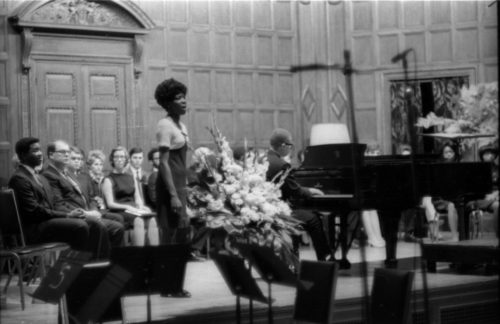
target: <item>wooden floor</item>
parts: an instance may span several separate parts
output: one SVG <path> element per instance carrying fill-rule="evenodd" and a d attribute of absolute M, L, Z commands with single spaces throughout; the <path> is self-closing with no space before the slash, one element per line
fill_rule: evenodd
<path fill-rule="evenodd" d="M 217 314 L 226 313 L 226 316 L 233 316 L 235 300 L 212 261 L 188 263 L 185 288 L 192 293 L 192 298 L 164 298 L 157 295 L 152 296 L 152 319 L 164 322 L 191 322 L 208 323 Z M 46 304 L 27 298 L 27 306 L 25 310 L 21 310 L 17 285 L 11 285 L 6 294 L 2 296 L 0 322 L 4 324 L 17 323 L 57 323 L 57 309 L 55 305 Z M 459 274 L 449 268 L 448 264 L 443 263 L 438 265 L 438 272 L 434 274 L 427 274 L 426 281 L 430 292 L 453 287 L 471 285 L 478 287 L 498 287 L 498 275 L 485 275 L 481 272 L 464 274 Z M 360 262 L 360 249 L 352 249 L 348 256 L 353 265 L 352 270 L 341 270 L 337 286 L 336 302 L 347 301 L 359 302 L 362 290 L 363 281 L 360 275 L 360 267 L 356 263 Z M 401 267 L 417 271 L 413 288 L 415 292 L 422 291 L 424 279 L 420 270 L 420 245 L 413 243 L 399 242 L 398 247 L 398 258 L 402 259 L 400 263 Z M 141 296 L 123 298 L 123 306 L 125 321 L 130 323 L 146 321 L 146 298 Z M 295 288 L 273 285 L 274 308 L 282 313 L 281 316 L 290 317 L 295 295 Z M 368 286 L 371 288 L 373 269 L 382 265 L 382 261 L 385 257 L 385 248 L 366 247 L 366 252 L 369 268 Z M 312 250 L 306 247 L 301 250 L 301 259 L 315 259 Z M 263 312 L 265 305 L 255 304 L 256 311 Z M 498 240 L 491 239 L 489 242 L 498 246 Z M 27 290 L 32 291 L 37 287 L 32 285 Z M 263 292 L 267 291 L 264 285 L 261 281 Z M 2 288 L 6 278 L 2 278 Z"/>

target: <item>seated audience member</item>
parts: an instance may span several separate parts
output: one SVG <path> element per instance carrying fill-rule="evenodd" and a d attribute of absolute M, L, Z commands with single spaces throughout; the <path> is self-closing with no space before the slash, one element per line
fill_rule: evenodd
<path fill-rule="evenodd" d="M 147 182 L 147 189 L 146 193 L 147 193 L 146 197 L 147 197 L 146 201 L 149 206 L 154 210 L 156 209 L 156 182 L 158 175 L 158 171 L 160 160 L 160 156 L 159 149 L 155 147 L 148 152 L 148 159 L 151 163 L 152 167 L 152 171 L 149 176 Z"/>
<path fill-rule="evenodd" d="M 152 213 L 151 209 L 144 205 L 139 193 L 136 188 L 133 176 L 126 172 L 126 168 L 129 160 L 128 151 L 123 147 L 119 146 L 111 150 L 110 161 L 113 171 L 103 180 L 102 189 L 106 204 L 109 209 L 114 212 L 118 212 L 123 216 L 126 229 L 133 228 L 132 243 L 135 246 L 145 246 L 145 225 L 147 225 L 147 236 L 150 245 L 159 245 L 159 237 L 157 225 L 155 217 L 142 217 Z"/>
<path fill-rule="evenodd" d="M 381 233 L 379 218 L 377 210 L 372 209 L 370 210 L 363 210 L 361 213 L 361 218 L 364 230 L 367 236 L 367 241 L 368 245 L 375 247 L 385 247 L 386 243 Z M 380 155 L 380 150 L 377 144 L 368 145 L 365 155 L 368 156 L 376 156 Z"/>
<path fill-rule="evenodd" d="M 90 231 L 96 233 L 92 239 L 102 243 L 100 247 L 100 252 L 96 257 L 109 257 L 111 247 L 121 246 L 123 238 L 124 230 L 123 225 L 118 222 L 102 218 L 102 214 L 98 211 L 96 206 L 91 203 L 80 187 L 76 178 L 68 171 L 70 163 L 70 148 L 68 144 L 62 140 L 58 140 L 49 144 L 47 148 L 47 154 L 49 162 L 47 167 L 42 174 L 48 181 L 55 196 L 55 207 L 60 210 L 67 211 L 78 208 L 82 211 L 85 221 L 89 225 Z"/>
<path fill-rule="evenodd" d="M 146 199 L 145 195 L 147 194 L 148 174 L 142 169 L 142 165 L 144 158 L 144 154 L 142 149 L 138 147 L 133 147 L 129 152 L 129 163 L 126 172 L 133 176 L 136 189 L 138 191 L 139 195 L 143 202 L 143 204 L 146 204 Z"/>
<path fill-rule="evenodd" d="M 482 162 L 487 162 L 492 164 L 492 171 L 493 191 L 487 195 L 482 199 L 471 202 L 467 205 L 467 216 L 474 210 L 479 210 L 487 212 L 492 213 L 493 219 L 493 228 L 498 238 L 498 213 L 499 201 L 498 178 L 498 166 L 497 162 L 498 154 L 498 146 L 491 144 L 490 145 L 486 145 L 479 148 L 479 157 Z"/>
<path fill-rule="evenodd" d="M 54 196 L 50 186 L 46 179 L 38 174 L 36 170 L 42 165 L 43 157 L 39 139 L 31 137 L 20 138 L 15 147 L 16 153 L 19 158 L 19 164 L 9 183 L 9 187 L 14 190 L 24 231 L 28 244 L 33 243 L 54 242 L 58 241 L 68 243 L 74 250 L 97 252 L 99 248 L 98 240 L 94 226 L 84 218 L 84 211 L 80 208 L 71 208 L 63 210 L 56 208 Z M 98 236 L 101 231 L 97 231 Z"/>
<path fill-rule="evenodd" d="M 269 182 L 281 171 L 288 170 L 292 166 L 283 158 L 291 154 L 293 145 L 291 133 L 284 129 L 278 128 L 273 131 L 270 140 L 270 148 L 268 151 L 268 159 L 269 165 L 266 177 Z M 316 253 L 317 259 L 321 261 L 332 257 L 330 248 L 323 230 L 322 222 L 318 215 L 308 210 L 294 209 L 292 215 L 295 218 L 303 222 L 303 226 L 310 236 Z M 316 195 L 324 194 L 318 189 L 301 187 L 295 180 L 292 174 L 285 179 L 281 188 L 283 200 L 306 198 Z"/>
<path fill-rule="evenodd" d="M 124 225 L 124 218 L 118 213 L 111 213 L 106 207 L 101 187 L 104 176 L 103 173 L 103 165 L 105 157 L 102 151 L 96 150 L 90 151 L 86 163 L 88 172 L 79 172 L 77 179 L 81 189 L 90 205 L 101 213 L 103 218 L 116 221 Z M 78 165 L 70 163 L 68 170 L 71 172 L 75 172 L 74 168 Z"/>
<path fill-rule="evenodd" d="M 439 213 L 437 212 L 443 211 L 447 213 L 448 221 L 450 229 L 452 235 L 451 240 L 454 241 L 458 241 L 458 214 L 456 209 L 454 203 L 438 197 L 423 196 L 422 201 L 422 206 L 425 210 L 426 218 L 429 224 L 429 230 L 432 239 L 439 239 Z M 441 162 L 458 162 L 459 158 L 458 149 L 453 143 L 445 143 L 442 148 L 440 156 Z"/>
<path fill-rule="evenodd" d="M 77 178 L 83 173 L 84 169 L 84 156 L 83 151 L 79 148 L 75 146 L 71 146 L 70 149 L 70 160 L 68 166 L 68 171 L 71 172 L 75 179 L 76 178 Z"/>

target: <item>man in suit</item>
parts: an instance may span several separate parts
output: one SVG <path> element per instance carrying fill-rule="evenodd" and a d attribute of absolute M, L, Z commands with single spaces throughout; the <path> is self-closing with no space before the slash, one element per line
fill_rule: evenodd
<path fill-rule="evenodd" d="M 292 167 L 284 158 L 290 155 L 293 145 L 291 133 L 284 129 L 278 128 L 273 131 L 270 140 L 270 148 L 267 154 L 269 165 L 266 175 L 268 181 L 272 181 L 279 172 L 287 170 Z M 328 244 L 323 228 L 321 220 L 318 215 L 308 210 L 294 209 L 292 216 L 297 219 L 303 222 L 303 227 L 310 235 L 316 253 L 317 259 L 321 261 L 329 259 L 333 260 L 331 254 L 331 250 Z M 285 180 L 281 188 L 283 199 L 288 201 L 292 199 L 308 198 L 314 195 L 320 195 L 324 194 L 320 190 L 313 188 L 306 188 L 301 186 L 297 183 L 292 175 L 288 175 Z"/>
<path fill-rule="evenodd" d="M 30 243 L 45 242 L 54 242 L 56 241 L 68 243 L 74 250 L 86 250 L 89 244 L 89 228 L 86 222 L 82 219 L 83 213 L 81 209 L 75 208 L 60 210 L 55 208 L 54 197 L 46 179 L 39 175 L 35 170 L 39 169 L 43 161 L 43 156 L 40 144 L 39 139 L 31 137 L 27 137 L 19 140 L 15 146 L 16 153 L 19 159 L 19 164 L 9 182 L 9 187 L 14 190 L 19 211 L 27 241 Z"/>
<path fill-rule="evenodd" d="M 50 184 L 55 196 L 55 208 L 62 211 L 77 209 L 81 210 L 85 221 L 89 227 L 90 240 L 93 245 L 91 249 L 97 258 L 107 258 L 110 254 L 110 250 L 112 246 L 120 246 L 123 240 L 124 230 L 123 225 L 118 222 L 108 219 L 104 219 L 98 209 L 97 204 L 86 197 L 79 185 L 77 180 L 68 170 L 70 152 L 70 148 L 68 144 L 62 140 L 58 140 L 49 144 L 47 148 L 47 152 L 49 163 L 43 174 Z"/>
<path fill-rule="evenodd" d="M 146 201 L 145 197 L 147 194 L 148 176 L 147 172 L 142 169 L 142 165 L 144 158 L 144 154 L 142 149 L 138 147 L 134 147 L 129 151 L 130 161 L 129 167 L 126 172 L 133 176 L 136 189 L 140 194 L 140 196 L 144 204 Z"/>

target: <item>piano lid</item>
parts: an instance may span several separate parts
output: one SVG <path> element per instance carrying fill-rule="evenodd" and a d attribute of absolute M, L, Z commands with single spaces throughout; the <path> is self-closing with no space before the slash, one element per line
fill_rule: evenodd
<path fill-rule="evenodd" d="M 355 164 L 359 166 L 363 166 L 364 155 L 366 148 L 366 144 L 343 143 L 345 144 L 330 144 L 310 146 L 306 147 L 304 154 L 304 161 L 300 168 L 303 169 L 330 169 L 342 167 L 353 167 Z"/>

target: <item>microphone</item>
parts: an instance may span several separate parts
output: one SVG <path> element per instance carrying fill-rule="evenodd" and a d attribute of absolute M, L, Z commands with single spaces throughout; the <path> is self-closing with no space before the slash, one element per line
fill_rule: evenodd
<path fill-rule="evenodd" d="M 403 51 L 404 52 L 399 53 L 393 57 L 392 56 L 391 62 L 394 63 L 395 63 L 401 60 L 406 57 L 406 55 L 412 51 L 413 51 L 413 48 L 410 48 Z"/>

